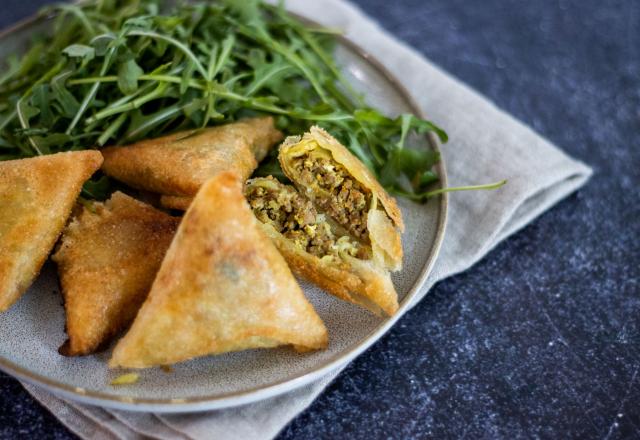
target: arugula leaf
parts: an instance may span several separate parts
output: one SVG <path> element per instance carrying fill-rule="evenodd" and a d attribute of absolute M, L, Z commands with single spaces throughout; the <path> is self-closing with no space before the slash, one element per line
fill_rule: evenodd
<path fill-rule="evenodd" d="M 46 127 L 52 127 L 55 121 L 55 117 L 50 104 L 50 94 L 51 96 L 50 87 L 46 84 L 41 84 L 33 88 L 33 94 L 31 98 L 31 105 L 39 110 L 39 116 L 40 114 L 39 124 Z"/>
<path fill-rule="evenodd" d="M 93 47 L 81 44 L 73 44 L 64 49 L 62 52 L 71 58 L 80 58 L 86 61 L 91 61 L 95 56 L 96 52 Z"/>
<path fill-rule="evenodd" d="M 82 192 L 83 196 L 90 198 L 90 199 L 105 200 L 109 197 L 111 188 L 111 183 L 110 179 L 106 176 L 102 176 L 97 178 L 93 178 L 89 180 L 83 185 Z"/>
<path fill-rule="evenodd" d="M 267 62 L 265 51 L 256 50 L 251 52 L 250 51 L 248 63 L 254 69 L 253 76 L 253 80 L 248 85 L 245 92 L 247 96 L 252 96 L 259 92 L 264 88 L 277 94 L 281 93 L 283 87 L 287 87 L 285 80 L 295 75 L 294 67 L 289 63 L 285 61 L 283 57 L 278 54 L 273 55 L 272 60 Z"/>
<path fill-rule="evenodd" d="M 403 126 L 402 139 L 406 138 L 406 135 L 410 129 L 414 129 L 417 133 L 422 134 L 429 132 L 435 132 L 441 142 L 445 143 L 448 142 L 448 136 L 446 132 L 432 122 L 430 121 L 421 119 L 411 114 L 404 114 L 399 119 Z"/>
<path fill-rule="evenodd" d="M 0 85 L 19 78 L 28 75 L 31 70 L 36 67 L 39 62 L 42 61 L 42 54 L 44 50 L 44 45 L 41 41 L 32 46 L 26 54 L 22 58 L 20 62 L 17 61 L 19 57 L 15 56 L 9 57 L 9 69 L 4 75 L 0 76 Z"/>
<path fill-rule="evenodd" d="M 53 97 L 58 104 L 60 105 L 62 116 L 66 118 L 73 118 L 79 109 L 80 108 L 80 104 L 73 94 L 67 89 L 65 82 L 74 72 L 70 70 L 67 70 L 62 73 L 54 77 L 50 83 Z"/>
<path fill-rule="evenodd" d="M 18 104 L 19 112 L 21 116 L 21 119 L 27 122 L 34 117 L 40 114 L 42 112 L 39 108 L 32 106 L 26 101 L 20 101 Z"/>
<path fill-rule="evenodd" d="M 390 187 L 394 187 L 398 188 L 403 186 L 397 177 L 400 175 L 404 175 L 411 184 L 413 191 L 419 192 L 428 185 L 434 182 L 433 177 L 437 178 L 431 169 L 440 159 L 440 154 L 432 150 L 416 149 L 396 149 L 391 152 L 389 159 L 382 168 L 380 175 L 381 183 Z"/>
<path fill-rule="evenodd" d="M 145 73 L 132 57 L 119 65 L 118 72 L 118 86 L 121 92 L 125 95 L 130 95 L 134 93 L 138 90 L 138 79 Z"/>

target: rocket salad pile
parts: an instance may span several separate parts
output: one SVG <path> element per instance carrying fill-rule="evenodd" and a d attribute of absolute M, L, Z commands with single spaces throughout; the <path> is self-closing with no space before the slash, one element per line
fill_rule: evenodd
<path fill-rule="evenodd" d="M 0 76 L 0 161 L 65 151 L 101 147 L 108 144 L 123 144 L 176 131 L 226 123 L 257 114 L 268 114 L 276 117 L 277 127 L 287 134 L 298 134 L 317 124 L 333 134 L 373 172 L 388 191 L 421 201 L 444 190 L 428 191 L 439 178 L 432 168 L 440 159 L 434 150 L 406 148 L 409 134 L 433 132 L 445 143 L 447 134 L 434 123 L 409 114 L 391 118 L 370 107 L 342 76 L 333 56 L 335 32 L 306 24 L 288 14 L 282 5 L 273 7 L 258 0 L 202 2 L 166 7 L 158 0 L 94 0 L 78 5 L 66 4 L 46 9 L 40 14 L 54 17 L 52 33 L 35 40 L 24 55 L 11 57 Z M 86 183 L 84 197 L 105 198 L 109 192 L 110 182 L 103 176 Z M 282 176 L 274 156 L 258 169 L 258 174 Z"/>

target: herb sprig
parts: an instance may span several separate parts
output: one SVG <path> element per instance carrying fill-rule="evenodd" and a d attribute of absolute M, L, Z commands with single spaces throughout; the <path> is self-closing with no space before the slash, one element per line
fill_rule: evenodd
<path fill-rule="evenodd" d="M 425 200 L 432 194 L 428 188 L 439 179 L 432 169 L 439 160 L 438 153 L 428 149 L 410 149 L 406 144 L 411 133 L 434 132 L 443 142 L 447 142 L 447 134 L 433 123 L 408 114 L 391 118 L 368 106 L 342 76 L 333 57 L 334 37 L 331 31 L 309 27 L 291 16 L 280 6 L 273 6 L 254 0 L 187 3 L 163 9 L 158 0 L 95 0 L 78 5 L 65 4 L 44 10 L 41 14 L 55 16 L 52 34 L 35 42 L 21 58 L 12 57 L 0 79 L 0 160 L 127 143 L 177 130 L 220 124 L 259 114 L 271 114 L 277 118 L 277 126 L 287 134 L 300 134 L 314 124 L 322 126 L 339 139 L 376 174 L 387 189 L 417 200 Z M 109 182 L 102 178 L 87 184 L 84 196 L 101 199 L 109 191 Z M 272 156 L 257 172 L 278 174 L 277 162 Z"/>

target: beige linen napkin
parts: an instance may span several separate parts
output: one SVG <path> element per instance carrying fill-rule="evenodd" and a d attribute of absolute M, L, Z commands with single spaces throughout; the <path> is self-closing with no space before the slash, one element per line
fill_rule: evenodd
<path fill-rule="evenodd" d="M 549 207 L 583 185 L 592 173 L 587 166 L 571 158 L 523 125 L 498 109 L 485 99 L 434 66 L 415 51 L 397 41 L 350 4 L 342 0 L 289 0 L 287 6 L 295 12 L 311 17 L 325 25 L 344 30 L 347 36 L 384 63 L 393 74 L 403 79 L 405 85 L 429 117 L 447 129 L 451 139 L 443 151 L 451 185 L 490 182 L 506 178 L 510 180 L 507 186 L 495 192 L 456 193 L 451 196 L 448 226 L 442 250 L 433 272 L 416 300 L 421 299 L 435 282 L 466 269 L 482 257 L 500 241 L 524 226 Z M 292 419 L 307 407 L 339 373 L 343 367 L 316 382 L 288 394 L 238 408 L 187 415 L 169 415 L 130 413 L 82 405 L 59 399 L 36 387 L 25 384 L 25 388 L 68 427 L 81 437 L 95 439 L 135 439 L 145 437 L 164 439 L 238 439 L 247 440 L 272 438 Z"/>

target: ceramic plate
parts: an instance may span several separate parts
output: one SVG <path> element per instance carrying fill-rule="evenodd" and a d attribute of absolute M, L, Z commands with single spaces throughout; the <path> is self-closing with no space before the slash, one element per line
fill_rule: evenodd
<path fill-rule="evenodd" d="M 135 385 L 114 387 L 108 384 L 123 371 L 109 371 L 106 366 L 110 351 L 98 355 L 79 358 L 66 358 L 59 355 L 57 349 L 67 339 L 64 330 L 64 313 L 55 268 L 50 262 L 46 264 L 39 278 L 18 303 L 0 317 L 0 369 L 23 380 L 41 386 L 62 397 L 86 403 L 134 411 L 181 412 L 214 409 L 249 403 L 292 390 L 317 379 L 331 370 L 351 360 L 380 338 L 396 321 L 422 286 L 433 265 L 443 239 L 447 209 L 447 197 L 443 196 L 429 201 L 425 206 L 399 199 L 407 229 L 403 237 L 404 253 L 404 269 L 392 278 L 401 299 L 400 311 L 392 318 L 379 318 L 355 306 L 339 300 L 306 283 L 301 283 L 306 294 L 327 326 L 330 337 L 329 349 L 310 354 L 300 355 L 288 348 L 248 351 L 198 359 L 177 365 L 170 374 L 158 368 L 144 371 Z M 370 102 L 390 115 L 406 112 L 421 113 L 397 80 L 393 78 L 381 65 L 349 41 L 341 40 L 337 49 L 337 58 L 344 73 L 357 90 L 362 91 Z M 33 33 L 42 31 L 48 25 L 30 20 L 0 35 L 0 59 L 23 47 Z M 439 148 L 435 137 L 414 139 L 415 146 Z M 443 185 L 447 182 L 443 163 L 437 169 Z"/>

